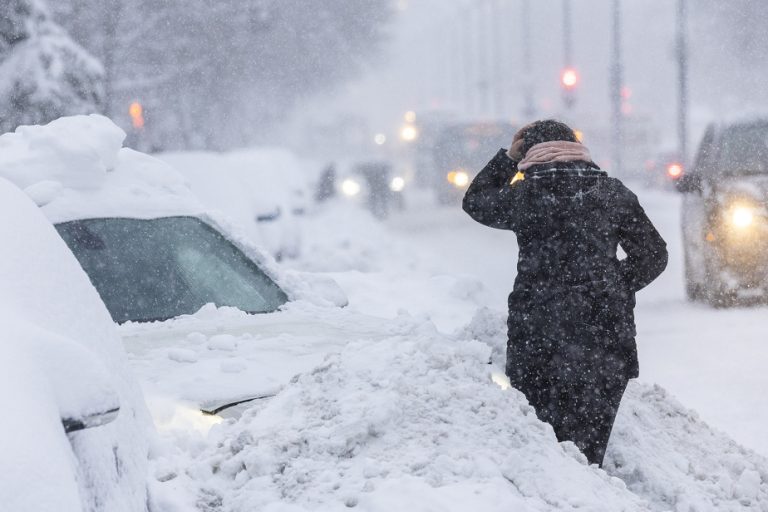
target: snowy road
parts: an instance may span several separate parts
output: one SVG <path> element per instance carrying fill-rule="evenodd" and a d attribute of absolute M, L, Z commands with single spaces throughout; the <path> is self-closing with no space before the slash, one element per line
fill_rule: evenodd
<path fill-rule="evenodd" d="M 768 350 L 768 308 L 762 307 L 719 310 L 687 302 L 684 297 L 682 251 L 679 221 L 681 198 L 673 192 L 637 189 L 641 202 L 667 242 L 670 253 L 670 263 L 663 276 L 638 295 L 637 317 L 641 380 L 662 385 L 686 405 L 698 411 L 704 420 L 727 433 L 739 442 L 768 456 L 768 440 L 764 434 L 768 421 L 768 400 L 765 395 L 768 384 L 768 374 L 765 370 L 765 355 Z M 391 218 L 379 233 L 369 234 L 363 256 L 374 253 L 379 260 L 371 265 L 376 272 L 335 272 L 334 276 L 349 293 L 352 308 L 375 315 L 394 316 L 401 309 L 417 315 L 428 315 L 441 330 L 451 332 L 467 323 L 478 308 L 484 306 L 497 310 L 503 309 L 515 276 L 516 244 L 513 234 L 486 228 L 473 222 L 457 208 L 436 209 L 424 198 L 413 201 L 410 209 Z"/>

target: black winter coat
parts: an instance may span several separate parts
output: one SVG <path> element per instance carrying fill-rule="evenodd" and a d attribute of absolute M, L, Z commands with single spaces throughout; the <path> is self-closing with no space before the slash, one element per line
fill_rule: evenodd
<path fill-rule="evenodd" d="M 463 209 L 475 220 L 490 227 L 515 231 L 518 240 L 519 254 L 515 284 L 509 299 L 509 343 L 507 373 L 513 382 L 531 371 L 531 366 L 545 361 L 549 364 L 567 365 L 569 370 L 582 368 L 585 373 L 610 371 L 616 377 L 632 378 L 638 375 L 634 319 L 635 293 L 653 281 L 667 265 L 666 244 L 645 214 L 635 195 L 617 179 L 609 177 L 593 163 L 575 162 L 537 165 L 527 170 L 524 179 L 511 182 L 518 165 L 501 149 L 472 182 L 464 198 Z M 617 259 L 619 244 L 627 258 Z"/>

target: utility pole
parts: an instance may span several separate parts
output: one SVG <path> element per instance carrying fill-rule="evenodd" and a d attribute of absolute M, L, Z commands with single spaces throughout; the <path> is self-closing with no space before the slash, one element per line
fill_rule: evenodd
<path fill-rule="evenodd" d="M 489 49 L 490 31 L 490 22 L 488 12 L 488 1 L 481 1 L 476 4 L 477 14 L 477 44 L 476 48 L 477 52 L 476 57 L 478 64 L 478 80 L 477 84 L 479 100 L 479 112 L 481 117 L 487 117 L 491 108 L 490 69 L 490 59 L 488 53 Z"/>
<path fill-rule="evenodd" d="M 460 22 L 463 26 L 462 31 L 464 43 L 462 49 L 464 97 L 464 114 L 469 117 L 474 113 L 473 110 L 475 93 L 474 89 L 475 85 L 473 56 L 474 58 L 473 47 L 472 13 L 472 9 L 468 6 L 466 6 L 461 9 L 461 15 Z"/>
<path fill-rule="evenodd" d="M 562 0 L 563 26 L 563 48 L 564 68 L 570 68 L 572 65 L 572 36 L 571 7 L 570 0 Z"/>
<path fill-rule="evenodd" d="M 677 9 L 677 42 L 678 78 L 678 157 L 685 168 L 687 164 L 688 110 L 688 53 L 687 30 L 687 0 L 678 0 Z"/>
<path fill-rule="evenodd" d="M 524 101 L 523 114 L 524 120 L 529 121 L 533 119 L 536 113 L 535 101 L 534 97 L 532 59 L 531 32 L 531 23 L 532 21 L 530 0 L 522 0 L 521 18 L 522 22 L 522 50 L 523 54 L 522 59 L 522 66 L 524 74 Z"/>
<path fill-rule="evenodd" d="M 562 96 L 564 105 L 567 110 L 572 109 L 575 103 L 575 89 L 577 78 L 576 73 L 572 66 L 572 27 L 571 4 L 570 0 L 562 0 L 563 31 L 563 74 L 561 78 L 564 87 Z"/>
<path fill-rule="evenodd" d="M 612 45 L 610 75 L 611 128 L 611 140 L 612 172 L 616 175 L 621 176 L 623 169 L 622 157 L 623 129 L 622 99 L 623 71 L 621 44 L 621 7 L 620 0 L 612 0 Z"/>
<path fill-rule="evenodd" d="M 502 33 L 501 0 L 490 0 L 491 4 L 490 16 L 491 16 L 490 22 L 492 27 L 489 54 L 491 58 L 491 79 L 493 87 L 493 104 L 491 112 L 491 118 L 494 119 L 506 118 L 507 116 L 504 93 L 504 77 L 502 73 L 502 67 L 499 63 L 504 62 L 504 56 L 502 53 L 501 35 Z"/>

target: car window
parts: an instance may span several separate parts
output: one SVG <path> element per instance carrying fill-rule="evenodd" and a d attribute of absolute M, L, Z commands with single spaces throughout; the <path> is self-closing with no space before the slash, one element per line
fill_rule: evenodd
<path fill-rule="evenodd" d="M 711 174 L 714 172 L 717 154 L 717 148 L 714 143 L 715 137 L 715 131 L 714 126 L 709 126 L 704 135 L 700 144 L 695 158 L 694 167 L 694 172 L 706 174 Z"/>
<path fill-rule="evenodd" d="M 84 268 L 116 322 L 165 320 L 181 315 L 194 313 L 207 303 L 235 307 L 250 313 L 273 312 L 288 301 L 286 294 L 256 264 L 213 228 L 195 217 L 167 217 L 147 220 L 120 218 L 111 218 L 80 220 L 58 224 L 56 228 Z"/>
<path fill-rule="evenodd" d="M 724 131 L 720 144 L 720 156 L 718 164 L 718 172 L 725 174 L 761 174 L 768 173 L 768 125 L 759 125 L 733 126 Z"/>

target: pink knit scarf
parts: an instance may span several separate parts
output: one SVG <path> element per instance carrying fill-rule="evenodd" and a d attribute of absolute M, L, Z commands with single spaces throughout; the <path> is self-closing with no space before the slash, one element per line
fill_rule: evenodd
<path fill-rule="evenodd" d="M 589 151 L 585 146 L 578 142 L 558 141 L 539 143 L 534 146 L 528 151 L 523 159 L 517 166 L 520 171 L 524 171 L 535 165 L 553 162 L 564 162 L 579 161 L 592 162 L 591 156 Z"/>

